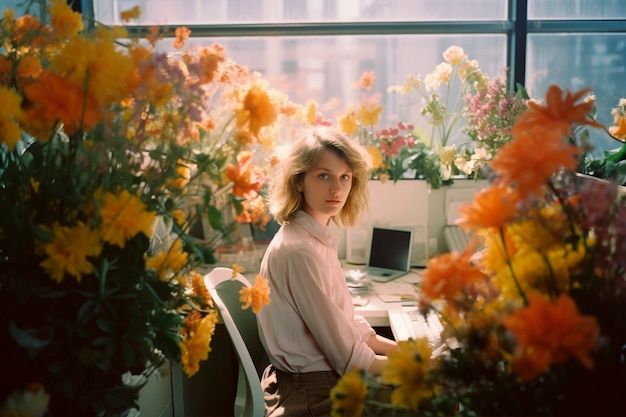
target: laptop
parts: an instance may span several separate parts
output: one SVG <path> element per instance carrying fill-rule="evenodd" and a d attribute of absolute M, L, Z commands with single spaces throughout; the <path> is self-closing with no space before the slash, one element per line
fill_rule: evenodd
<path fill-rule="evenodd" d="M 398 278 L 406 274 L 410 271 L 413 234 L 413 230 L 409 230 L 394 228 L 375 227 L 372 230 L 370 248 L 369 246 L 368 261 L 366 271 L 369 279 L 376 282 L 387 282 Z"/>

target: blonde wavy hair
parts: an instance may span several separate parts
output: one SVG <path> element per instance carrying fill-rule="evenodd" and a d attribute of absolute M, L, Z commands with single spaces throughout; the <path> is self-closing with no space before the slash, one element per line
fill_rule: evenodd
<path fill-rule="evenodd" d="M 292 220 L 295 214 L 304 205 L 304 198 L 295 186 L 300 182 L 307 171 L 314 167 L 323 151 L 329 150 L 345 160 L 350 166 L 353 172 L 352 181 L 352 187 L 344 206 L 338 215 L 331 218 L 336 225 L 354 226 L 368 207 L 368 191 L 367 184 L 371 162 L 369 155 L 363 147 L 354 139 L 347 136 L 335 128 L 324 126 L 316 126 L 305 131 L 292 146 L 284 159 L 270 178 L 268 193 L 270 212 L 279 224 L 284 224 Z"/>

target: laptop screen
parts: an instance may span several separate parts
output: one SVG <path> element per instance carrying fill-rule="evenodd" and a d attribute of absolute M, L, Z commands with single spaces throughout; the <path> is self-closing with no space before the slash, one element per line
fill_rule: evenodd
<path fill-rule="evenodd" d="M 395 229 L 374 227 L 372 231 L 372 235 L 368 265 L 372 267 L 392 269 L 406 271 L 410 270 L 410 260 L 412 244 L 412 230 L 407 230 Z"/>

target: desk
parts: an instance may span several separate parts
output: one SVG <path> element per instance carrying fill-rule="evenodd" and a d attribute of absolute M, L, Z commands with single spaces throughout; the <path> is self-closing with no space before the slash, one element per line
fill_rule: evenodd
<path fill-rule="evenodd" d="M 395 280 L 385 283 L 372 282 L 371 287 L 371 291 L 354 297 L 355 303 L 355 312 L 363 317 L 374 327 L 390 327 L 389 314 L 390 310 L 400 309 L 405 305 L 416 305 L 417 301 L 418 292 L 414 284 L 421 282 L 420 269 L 412 269 L 410 273 Z M 366 304 L 362 306 L 357 304 L 361 301 Z M 353 268 L 349 265 L 346 265 L 344 269 Z"/>

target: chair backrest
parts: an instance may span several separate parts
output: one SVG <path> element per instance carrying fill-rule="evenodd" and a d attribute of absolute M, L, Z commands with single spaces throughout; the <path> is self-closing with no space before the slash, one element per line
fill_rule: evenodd
<path fill-rule="evenodd" d="M 265 415 L 265 405 L 260 380 L 263 371 L 270 362 L 259 337 L 256 316 L 251 309 L 242 309 L 239 292 L 242 287 L 250 287 L 250 282 L 239 273 L 233 279 L 233 270 L 229 268 L 217 267 L 204 276 L 205 284 L 210 293 L 231 338 L 239 363 L 239 374 L 234 416 L 261 417 Z"/>

